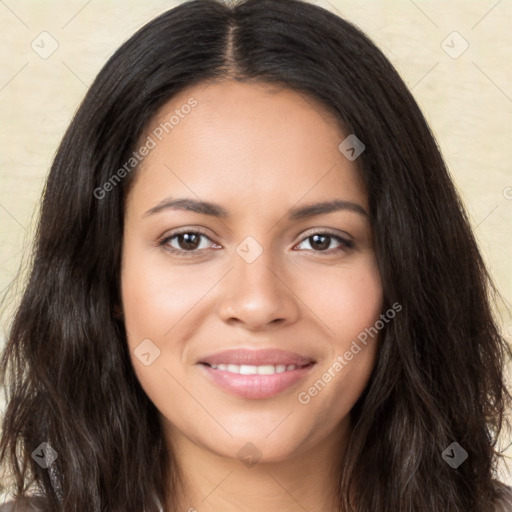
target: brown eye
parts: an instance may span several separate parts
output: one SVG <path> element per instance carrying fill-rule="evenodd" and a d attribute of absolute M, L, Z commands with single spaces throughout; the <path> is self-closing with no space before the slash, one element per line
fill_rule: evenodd
<path fill-rule="evenodd" d="M 194 233 L 184 233 L 176 236 L 180 249 L 187 250 L 195 250 L 199 247 L 200 239 L 201 235 Z"/>
<path fill-rule="evenodd" d="M 311 250 L 315 252 L 336 252 L 345 250 L 346 251 L 351 249 L 355 246 L 353 242 L 336 235 L 329 233 L 316 233 L 305 238 L 299 245 L 301 245 L 308 240 Z M 338 246 L 333 248 L 331 246 L 333 240 L 337 242 Z"/>
<path fill-rule="evenodd" d="M 311 242 L 312 240 L 311 246 L 315 249 L 322 251 L 327 249 L 329 248 L 332 237 L 328 235 L 314 235 L 310 237 Z"/>
<path fill-rule="evenodd" d="M 210 238 L 204 233 L 197 231 L 185 231 L 173 234 L 162 239 L 159 243 L 159 245 L 172 252 L 180 254 L 200 252 L 209 247 L 208 242 L 212 242 Z"/>

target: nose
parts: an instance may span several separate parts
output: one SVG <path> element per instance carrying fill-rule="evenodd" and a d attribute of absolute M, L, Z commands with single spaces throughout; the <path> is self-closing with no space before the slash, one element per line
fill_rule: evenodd
<path fill-rule="evenodd" d="M 238 324 L 242 325 L 249 330 L 263 330 L 279 325 L 283 326 L 293 323 L 298 319 L 300 314 L 299 301 L 293 290 L 291 281 L 287 273 L 283 272 L 283 264 L 278 265 L 270 250 L 266 250 L 254 261 L 249 263 L 236 253 L 233 254 L 233 268 L 221 282 L 221 298 L 218 311 L 220 318 L 225 322 L 233 325 Z"/>

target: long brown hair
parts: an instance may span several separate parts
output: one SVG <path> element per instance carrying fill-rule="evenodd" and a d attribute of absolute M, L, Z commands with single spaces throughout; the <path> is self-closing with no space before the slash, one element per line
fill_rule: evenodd
<path fill-rule="evenodd" d="M 8 392 L 0 445 L 1 462 L 14 479 L 14 494 L 21 497 L 32 485 L 48 501 L 48 510 L 130 512 L 157 511 L 157 500 L 169 511 L 176 505 L 165 501 L 168 490 L 177 497 L 176 462 L 165 444 L 158 412 L 137 381 L 128 353 L 124 325 L 114 312 L 120 301 L 119 274 L 125 197 L 135 169 L 100 199 L 97 192 L 129 158 L 140 135 L 161 106 L 182 89 L 200 82 L 224 78 L 278 84 L 306 94 L 326 105 L 349 133 L 356 133 L 367 147 L 358 160 L 367 187 L 377 257 L 384 290 L 384 311 L 398 301 L 404 310 L 382 330 L 376 365 L 367 386 L 351 412 L 353 428 L 346 456 L 339 466 L 339 502 L 341 510 L 364 512 L 488 512 L 497 496 L 493 480 L 499 455 L 495 440 L 507 423 L 505 412 L 512 398 L 504 383 L 503 368 L 511 354 L 492 314 L 493 285 L 483 262 L 463 208 L 426 121 L 397 72 L 376 46 L 359 29 L 324 9 L 296 0 L 248 0 L 229 6 L 213 0 L 195 0 L 166 12 L 143 27 L 110 58 L 95 80 L 62 140 L 46 183 L 30 276 L 12 324 L 0 365 L 1 379 Z M 446 462 L 442 452 L 455 442 L 469 454 L 456 469 Z M 46 469 L 32 455 L 36 449 L 50 457 L 52 453 L 46 442 L 58 456 Z M 356 482 L 355 502 L 350 504 L 347 490 Z"/>

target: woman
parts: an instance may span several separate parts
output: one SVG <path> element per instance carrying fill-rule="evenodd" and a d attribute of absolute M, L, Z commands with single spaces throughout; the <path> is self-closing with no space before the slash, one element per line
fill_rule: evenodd
<path fill-rule="evenodd" d="M 387 59 L 359 30 L 324 9 L 295 0 L 248 0 L 232 7 L 210 0 L 183 3 L 149 23 L 120 48 L 96 78 L 60 145 L 45 189 L 32 272 L 10 333 L 0 368 L 9 393 L 0 448 L 2 460 L 14 476 L 17 509 L 25 510 L 30 502 L 40 510 L 179 511 L 282 510 L 335 511 L 498 511 L 511 506 L 510 489 L 494 480 L 498 436 L 506 425 L 504 414 L 512 399 L 504 383 L 503 366 L 510 352 L 493 317 L 488 292 L 493 289 L 463 209 L 428 126 L 409 92 Z M 38 496 L 23 500 L 31 483 Z"/>

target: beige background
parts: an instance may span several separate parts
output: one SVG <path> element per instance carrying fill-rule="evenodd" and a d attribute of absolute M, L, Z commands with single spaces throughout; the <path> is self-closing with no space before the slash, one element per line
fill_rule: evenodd
<path fill-rule="evenodd" d="M 508 0 L 413 0 L 333 0 L 329 2 L 317 0 L 317 4 L 339 13 L 365 31 L 390 59 L 412 91 L 432 128 L 467 208 L 484 256 L 499 289 L 508 303 L 512 304 L 512 272 L 508 269 L 512 258 L 512 137 L 512 2 Z M 143 24 L 178 3 L 164 0 L 72 0 L 0 0 L 0 44 L 3 60 L 0 70 L 0 237 L 0 294 L 14 278 L 23 259 L 28 256 L 40 196 L 46 175 L 60 139 L 93 78 L 115 49 Z M 510 339 L 512 335 L 512 319 L 502 306 L 503 330 Z M 2 326 L 0 346 L 5 338 L 8 309 Z M 502 479 L 512 485 L 512 476 L 502 471 Z M 48 57 L 53 44 L 59 47 Z M 10 304 L 17 296 L 14 288 Z M 512 457 L 512 447 L 506 452 Z M 503 447 L 511 441 L 503 440 Z"/>

